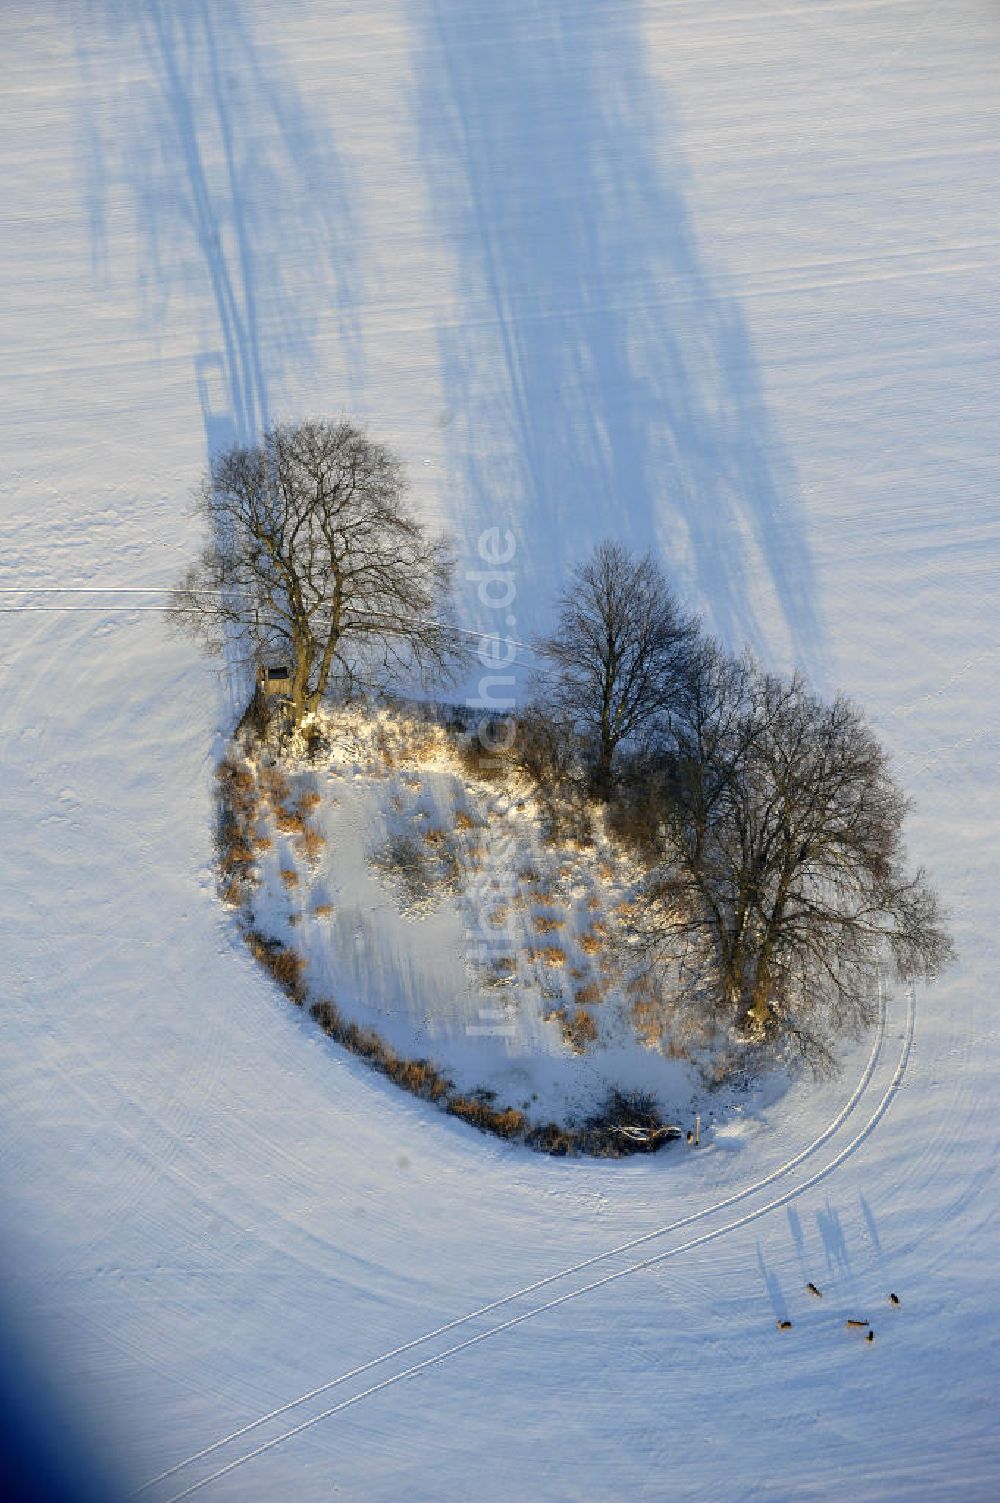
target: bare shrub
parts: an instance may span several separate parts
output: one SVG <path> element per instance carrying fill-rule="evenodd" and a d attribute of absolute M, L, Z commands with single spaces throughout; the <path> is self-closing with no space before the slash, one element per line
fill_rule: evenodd
<path fill-rule="evenodd" d="M 585 1052 L 587 1045 L 595 1040 L 598 1034 L 597 1026 L 590 1014 L 578 1010 L 570 1014 L 566 1008 L 556 1008 L 544 1014 L 544 1020 L 559 1023 L 564 1043 L 577 1054 Z"/>
<path fill-rule="evenodd" d="M 282 806 L 275 809 L 275 818 L 278 829 L 283 833 L 295 836 L 303 836 L 307 827 L 302 815 L 295 810 Z"/>
<path fill-rule="evenodd" d="M 425 903 L 432 894 L 432 874 L 429 859 L 418 841 L 406 834 L 394 834 L 371 856 L 371 864 L 388 879 L 396 884 L 400 891 L 404 906 L 413 907 Z"/>
<path fill-rule="evenodd" d="M 299 883 L 299 873 L 293 868 L 281 868 L 280 873 L 280 878 L 287 889 L 293 889 L 297 887 Z"/>
<path fill-rule="evenodd" d="M 558 931 L 565 927 L 565 919 L 549 915 L 536 915 L 534 919 L 534 929 L 540 933 L 550 933 Z"/>
<path fill-rule="evenodd" d="M 603 1002 L 604 998 L 604 991 L 597 982 L 592 982 L 575 990 L 574 995 L 574 1001 L 580 1005 L 591 1005 Z"/>
<path fill-rule="evenodd" d="M 284 773 L 278 767 L 270 766 L 262 769 L 259 778 L 259 782 L 262 794 L 273 808 L 285 805 L 291 794 L 290 784 Z"/>
<path fill-rule="evenodd" d="M 619 1157 L 633 1153 L 655 1151 L 665 1140 L 668 1132 L 655 1097 L 645 1092 L 624 1092 L 615 1088 L 609 1095 L 600 1111 L 590 1118 L 578 1132 L 577 1142 L 582 1151 L 597 1157 Z M 641 1136 L 632 1136 L 636 1129 Z"/>
<path fill-rule="evenodd" d="M 481 731 L 459 738 L 458 749 L 460 764 L 467 776 L 482 781 L 504 783 L 512 779 L 519 770 L 519 758 L 515 749 L 514 740 L 509 733 L 510 721 L 505 717 L 498 717 L 481 727 Z"/>
<path fill-rule="evenodd" d="M 220 870 L 224 876 L 231 876 L 252 865 L 254 858 L 254 853 L 242 836 L 233 831 L 228 840 L 223 836 L 224 842 L 220 848 L 219 862 Z"/>

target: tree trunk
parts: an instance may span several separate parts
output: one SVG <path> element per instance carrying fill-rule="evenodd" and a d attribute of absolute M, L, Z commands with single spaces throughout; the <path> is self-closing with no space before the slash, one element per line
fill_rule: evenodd
<path fill-rule="evenodd" d="M 301 723 L 307 708 L 308 686 L 308 679 L 310 664 L 310 655 L 307 643 L 301 639 L 296 639 L 294 643 L 295 661 L 292 680 L 292 711 L 293 729 L 297 729 Z"/>
<path fill-rule="evenodd" d="M 612 762 L 614 751 L 614 747 L 609 740 L 602 738 L 597 764 L 594 775 L 594 790 L 597 797 L 603 802 L 608 802 L 611 796 L 612 784 Z"/>

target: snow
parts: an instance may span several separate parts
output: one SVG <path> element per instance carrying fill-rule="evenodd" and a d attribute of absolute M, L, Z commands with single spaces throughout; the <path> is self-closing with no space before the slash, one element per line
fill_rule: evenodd
<path fill-rule="evenodd" d="M 626 938 L 640 873 L 593 812 L 591 844 L 548 839 L 535 791 L 528 779 L 491 780 L 463 764 L 458 736 L 396 707 L 374 705 L 323 712 L 313 723 L 329 747 L 310 760 L 286 753 L 276 782 L 264 751 L 247 759 L 234 747 L 235 764 L 252 783 L 256 815 L 247 828 L 259 841 L 251 882 L 231 894 L 243 923 L 302 959 L 305 1003 L 331 998 L 343 1017 L 376 1034 L 404 1059 L 427 1059 L 463 1092 L 492 1091 L 496 1107 L 522 1110 L 532 1124 L 578 1125 L 599 1113 L 613 1090 L 653 1095 L 666 1121 L 693 1130 L 696 1112 L 709 1123 L 732 1112 L 756 1111 L 782 1089 L 784 1074 L 770 1071 L 749 1090 L 733 1048 L 724 1085 L 721 1070 L 729 1041 L 681 1010 L 669 1008 L 670 982 L 637 1013 Z M 561 1023 L 578 1024 L 580 1017 L 594 1024 L 593 1039 L 564 1038 Z M 410 864 L 407 879 L 392 854 L 401 847 Z"/>
<path fill-rule="evenodd" d="M 166 1500 L 288 1428 L 441 1351 L 632 1262 L 683 1249 L 464 1348 L 257 1455 L 203 1488 L 206 1499 L 588 1498 L 994 1498 L 1000 1481 L 997 1234 L 998 528 L 995 426 L 999 33 L 986 0 L 805 3 L 384 0 L 353 6 L 78 1 L 4 9 L 2 433 L 3 437 L 3 725 L 2 1306 L 97 1452 L 133 1487 L 312 1389 L 540 1279 L 662 1227 L 672 1230 L 398 1355 L 191 1463 L 143 1495 Z M 606 532 L 661 545 L 679 588 L 721 633 L 855 695 L 871 713 L 916 801 L 911 842 L 951 905 L 961 960 L 941 985 L 917 994 L 911 1047 L 905 994 L 889 996 L 885 1037 L 849 1052 L 840 1082 L 792 1090 L 724 1148 L 609 1164 L 552 1161 L 481 1137 L 395 1089 L 298 1020 L 234 938 L 213 891 L 211 772 L 238 695 L 164 627 L 155 594 L 40 594 L 43 586 L 164 588 L 198 542 L 187 501 L 210 447 L 269 415 L 358 413 L 408 457 L 417 504 L 452 526 L 471 569 L 482 527 L 514 530 L 516 601 L 498 615 L 463 581 L 466 619 L 521 635 L 540 623 L 565 568 Z M 871 1348 L 842 1330 L 855 1313 L 874 1320 Z"/>

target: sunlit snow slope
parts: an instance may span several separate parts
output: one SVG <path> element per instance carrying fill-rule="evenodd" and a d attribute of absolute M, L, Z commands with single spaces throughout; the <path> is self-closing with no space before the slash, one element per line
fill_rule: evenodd
<path fill-rule="evenodd" d="M 1000 23 L 993 0 L 768 4 L 760 0 L 367 0 L 362 4 L 43 0 L 3 6 L 2 178 L 2 781 L 2 1302 L 81 1431 L 134 1487 L 341 1374 L 564 1267 L 703 1211 L 701 1218 L 389 1359 L 177 1469 L 143 1495 L 163 1503 L 205 1480 L 205 1499 L 389 1500 L 994 1499 L 1000 1486 L 997 1239 L 998 565 L 996 422 Z M 296 1017 L 240 948 L 213 895 L 210 777 L 237 693 L 164 628 L 154 593 L 27 593 L 60 587 L 164 588 L 198 542 L 187 501 L 210 450 L 278 416 L 358 414 L 407 457 L 418 503 L 453 527 L 469 569 L 481 527 L 512 528 L 514 601 L 498 616 L 463 578 L 462 610 L 471 624 L 523 634 L 539 623 L 565 568 L 605 534 L 661 547 L 677 586 L 723 635 L 862 700 L 916 799 L 912 854 L 935 870 L 953 913 L 960 963 L 942 985 L 918 995 L 911 1051 L 904 994 L 889 998 L 885 1034 L 850 1053 L 840 1082 L 799 1090 L 710 1149 L 608 1165 L 548 1160 L 481 1138 L 393 1089 Z M 676 1248 L 671 1256 L 452 1353 L 443 1351 L 603 1275 Z M 439 1354 L 442 1360 L 280 1441 L 282 1433 Z M 842 1330 L 856 1312 L 876 1324 L 870 1349 Z"/>

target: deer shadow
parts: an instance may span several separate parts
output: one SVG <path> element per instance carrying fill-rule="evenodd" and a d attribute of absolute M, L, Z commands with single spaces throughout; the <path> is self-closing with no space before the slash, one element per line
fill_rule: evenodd
<path fill-rule="evenodd" d="M 790 1319 L 788 1308 L 779 1279 L 768 1267 L 759 1241 L 756 1248 L 758 1266 L 777 1321 L 784 1321 Z"/>

